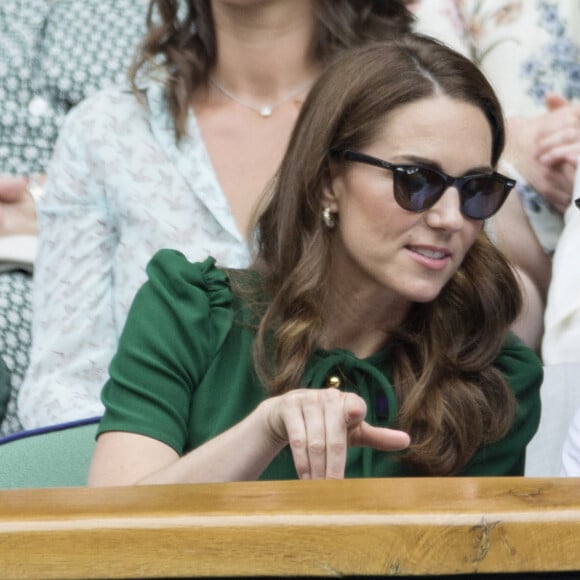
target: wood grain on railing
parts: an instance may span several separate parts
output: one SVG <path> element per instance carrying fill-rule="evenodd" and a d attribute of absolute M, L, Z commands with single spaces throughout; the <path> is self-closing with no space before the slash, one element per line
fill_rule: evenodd
<path fill-rule="evenodd" d="M 91 489 L 79 488 L 0 491 L 0 578 L 148 578 L 238 576 L 278 576 L 441 575 L 482 573 L 580 570 L 580 479 L 482 478 L 434 478 L 430 479 L 380 479 L 300 482 L 290 481 Z"/>

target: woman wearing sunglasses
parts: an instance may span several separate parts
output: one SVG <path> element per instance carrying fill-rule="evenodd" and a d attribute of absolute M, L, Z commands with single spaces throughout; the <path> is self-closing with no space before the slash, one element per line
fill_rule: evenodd
<path fill-rule="evenodd" d="M 476 67 L 463 57 L 430 39 L 410 36 L 397 41 L 372 45 L 341 56 L 320 78 L 304 103 L 280 169 L 269 190 L 256 228 L 256 257 L 248 270 L 220 270 L 211 259 L 192 264 L 176 251 L 161 250 L 148 265 L 149 280 L 136 295 L 102 397 L 106 408 L 89 477 L 90 485 L 216 481 L 431 475 L 523 475 L 526 446 L 538 426 L 542 367 L 536 355 L 508 332 L 522 302 L 510 264 L 486 237 L 483 221 L 499 209 L 515 183 L 494 171 L 505 141 L 501 109 L 491 87 Z"/>

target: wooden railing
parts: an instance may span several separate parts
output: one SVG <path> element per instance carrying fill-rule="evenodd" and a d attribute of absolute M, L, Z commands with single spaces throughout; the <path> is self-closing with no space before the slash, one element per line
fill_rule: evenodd
<path fill-rule="evenodd" d="M 268 482 L 96 489 L 75 488 L 0 491 L 0 578 L 146 578 L 244 576 L 468 575 L 474 573 L 571 571 L 580 569 L 580 479 L 473 478 L 435 479 L 384 479 L 299 482 Z"/>

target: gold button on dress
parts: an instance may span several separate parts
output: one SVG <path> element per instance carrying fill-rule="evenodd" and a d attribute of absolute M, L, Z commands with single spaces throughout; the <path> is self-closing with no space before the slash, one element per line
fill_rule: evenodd
<path fill-rule="evenodd" d="M 342 384 L 341 378 L 335 375 L 330 375 L 332 376 L 329 376 L 326 382 L 326 386 L 330 388 L 341 388 Z"/>

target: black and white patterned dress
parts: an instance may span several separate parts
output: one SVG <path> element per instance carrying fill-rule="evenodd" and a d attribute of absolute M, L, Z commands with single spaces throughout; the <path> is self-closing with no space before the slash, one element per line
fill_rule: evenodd
<path fill-rule="evenodd" d="M 127 70 L 136 46 L 143 37 L 148 0 L 0 0 L 0 174 L 27 175 L 45 172 L 63 118 L 72 107 L 91 94 L 108 85 L 127 82 Z M 10 396 L 4 421 L 0 415 L 0 436 L 21 430 L 16 411 L 17 394 L 29 361 L 32 277 L 21 270 L 0 274 L 0 364 L 9 372 Z"/>

